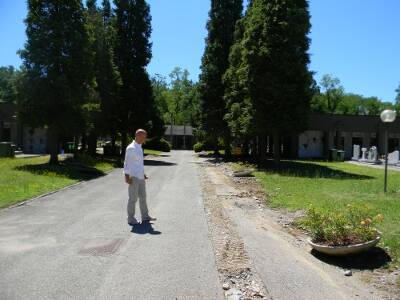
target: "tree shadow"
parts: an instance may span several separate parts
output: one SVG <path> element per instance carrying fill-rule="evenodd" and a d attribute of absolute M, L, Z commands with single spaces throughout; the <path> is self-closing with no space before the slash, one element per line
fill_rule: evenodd
<path fill-rule="evenodd" d="M 145 160 L 144 163 L 144 165 L 149 166 L 173 166 L 178 164 L 170 162 L 169 162 L 157 160 Z"/>
<path fill-rule="evenodd" d="M 54 174 L 58 176 L 66 177 L 70 179 L 82 181 L 83 180 L 89 180 L 97 178 L 105 175 L 106 174 L 102 171 L 93 167 L 84 165 L 78 163 L 74 164 L 63 162 L 57 165 L 51 165 L 47 163 L 31 165 L 29 164 L 15 167 L 16 170 L 22 171 L 26 171 L 36 175 L 47 175 Z"/>
<path fill-rule="evenodd" d="M 366 270 L 371 270 L 378 269 L 385 266 L 389 264 L 392 260 L 388 253 L 383 249 L 379 247 L 375 247 L 367 251 L 359 254 L 344 256 L 330 256 L 319 252 L 312 249 L 311 253 L 314 257 L 328 264 L 340 267 L 345 269 Z"/>
<path fill-rule="evenodd" d="M 159 231 L 154 230 L 153 226 L 152 228 L 152 223 L 148 221 L 144 221 L 144 222 L 133 225 L 132 228 L 131 232 L 133 233 L 140 234 L 145 234 L 158 235 L 162 233 Z"/>
<path fill-rule="evenodd" d="M 273 172 L 283 176 L 297 177 L 318 178 L 324 178 L 344 180 L 345 179 L 352 179 L 363 180 L 374 179 L 374 177 L 370 176 L 351 173 L 331 168 L 330 167 L 308 162 L 292 161 L 281 161 L 280 165 L 278 166 L 271 161 L 268 161 L 259 165 L 261 171 Z"/>

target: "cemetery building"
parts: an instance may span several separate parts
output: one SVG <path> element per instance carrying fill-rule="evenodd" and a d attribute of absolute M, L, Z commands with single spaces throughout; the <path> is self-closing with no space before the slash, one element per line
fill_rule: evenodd
<path fill-rule="evenodd" d="M 283 144 L 283 153 L 286 149 L 287 157 L 310 158 L 324 158 L 328 157 L 330 149 L 345 150 L 345 158 L 349 159 L 353 157 L 353 146 L 358 145 L 362 148 L 370 149 L 375 146 L 380 156 L 384 153 L 384 149 L 385 141 L 384 142 L 385 125 L 381 120 L 379 116 L 353 115 L 333 115 L 315 114 L 310 117 L 309 125 L 307 130 L 299 135 L 296 135 L 289 138 L 285 138 Z M 400 119 L 397 119 L 388 125 L 388 151 L 392 152 L 400 149 Z"/>
<path fill-rule="evenodd" d="M 192 126 L 182 125 L 167 125 L 165 131 L 165 139 L 171 143 L 173 149 L 188 149 L 192 150 L 193 149 L 194 141 L 193 128 Z"/>
<path fill-rule="evenodd" d="M 10 142 L 16 146 L 16 148 L 21 150 L 25 153 L 30 154 L 42 154 L 47 153 L 47 130 L 42 128 L 34 129 L 24 125 L 17 119 L 16 112 L 16 105 L 13 103 L 4 102 L 0 102 L 0 142 Z"/>

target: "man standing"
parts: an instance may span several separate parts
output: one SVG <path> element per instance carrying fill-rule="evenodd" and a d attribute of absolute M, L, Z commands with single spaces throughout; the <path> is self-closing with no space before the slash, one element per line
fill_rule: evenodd
<path fill-rule="evenodd" d="M 142 222 L 147 221 L 152 221 L 157 220 L 149 216 L 146 198 L 146 185 L 145 180 L 149 178 L 144 173 L 144 161 L 142 145 L 146 140 L 147 136 L 147 132 L 142 129 L 138 129 L 135 134 L 135 139 L 126 149 L 124 168 L 125 181 L 129 186 L 128 190 L 129 198 L 127 207 L 128 219 L 128 224 L 132 226 L 139 223 L 135 217 L 135 209 L 136 203 L 139 197 L 139 203 Z"/>

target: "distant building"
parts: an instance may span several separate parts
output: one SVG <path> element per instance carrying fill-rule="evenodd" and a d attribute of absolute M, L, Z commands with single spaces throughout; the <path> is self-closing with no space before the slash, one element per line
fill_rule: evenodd
<path fill-rule="evenodd" d="M 373 146 L 377 146 L 379 154 L 383 154 L 384 148 L 384 137 L 385 125 L 378 116 L 350 115 L 320 115 L 316 114 L 311 116 L 308 129 L 299 135 L 292 136 L 289 140 L 293 143 L 286 143 L 286 153 L 290 156 L 295 156 L 301 158 L 323 158 L 328 156 L 329 149 L 335 148 L 345 151 L 345 158 L 351 158 L 353 154 L 353 145 L 359 145 L 362 147 L 369 148 Z M 388 126 L 389 133 L 388 148 L 389 152 L 396 150 L 400 150 L 400 119 L 397 119 Z M 285 142 L 282 146 L 285 147 Z"/>
<path fill-rule="evenodd" d="M 42 128 L 34 129 L 24 125 L 19 122 L 16 116 L 16 105 L 13 103 L 4 102 L 0 102 L 0 142 L 10 142 L 16 145 L 17 149 L 21 150 L 25 153 L 37 154 L 41 154 L 48 153 L 47 138 L 47 130 Z"/>
<path fill-rule="evenodd" d="M 192 126 L 180 125 L 167 125 L 165 131 L 165 139 L 171 143 L 173 149 L 193 149 L 194 139 L 193 132 L 193 128 Z"/>

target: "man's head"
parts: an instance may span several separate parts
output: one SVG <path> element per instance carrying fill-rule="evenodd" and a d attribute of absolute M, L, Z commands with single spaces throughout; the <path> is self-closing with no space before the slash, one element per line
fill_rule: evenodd
<path fill-rule="evenodd" d="M 147 136 L 147 132 L 143 129 L 138 129 L 135 134 L 135 140 L 138 144 L 142 144 L 145 143 Z"/>

